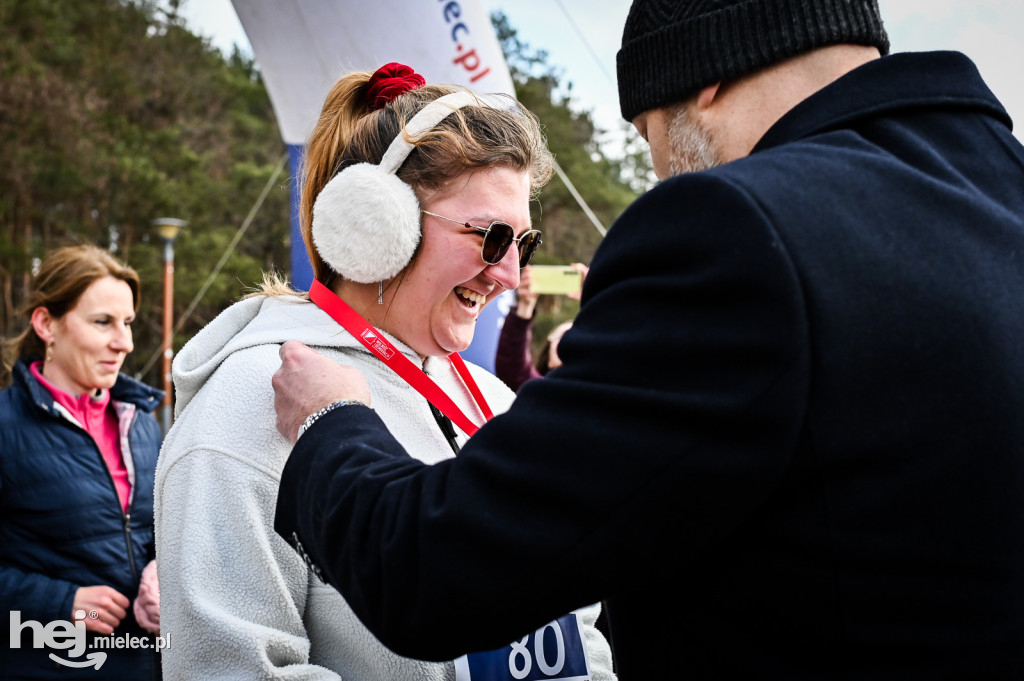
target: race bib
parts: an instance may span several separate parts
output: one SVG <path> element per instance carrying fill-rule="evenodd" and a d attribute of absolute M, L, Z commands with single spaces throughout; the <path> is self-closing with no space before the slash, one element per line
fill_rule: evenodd
<path fill-rule="evenodd" d="M 502 648 L 463 656 L 455 660 L 456 681 L 590 681 L 589 663 L 582 637 L 580 619 L 573 612 L 547 624 L 535 632 Z"/>

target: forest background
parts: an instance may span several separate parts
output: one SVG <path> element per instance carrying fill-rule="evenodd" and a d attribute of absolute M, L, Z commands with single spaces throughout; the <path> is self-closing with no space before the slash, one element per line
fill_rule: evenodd
<path fill-rule="evenodd" d="M 177 11 L 178 3 L 149 0 L 0 0 L 0 241 L 0 335 L 11 338 L 28 323 L 18 312 L 35 269 L 47 252 L 64 245 L 92 242 L 110 250 L 137 270 L 143 281 L 142 305 L 134 329 L 135 349 L 122 370 L 161 388 L 163 245 L 152 222 L 161 216 L 189 222 L 174 244 L 174 352 L 209 321 L 255 286 L 267 271 L 287 272 L 290 260 L 290 194 L 292 181 L 274 114 L 255 61 L 238 51 L 226 56 L 189 30 Z M 518 99 L 541 119 L 552 153 L 605 228 L 653 181 L 647 147 L 629 130 L 619 156 L 605 149 L 590 112 L 570 107 L 572 85 L 544 53 L 522 42 L 502 13 L 491 17 L 511 71 Z M 530 209 L 545 238 L 535 263 L 588 263 L 602 237 L 560 180 L 553 178 Z M 538 346 L 552 326 L 575 315 L 579 304 L 564 297 L 542 296 L 534 336 Z"/>

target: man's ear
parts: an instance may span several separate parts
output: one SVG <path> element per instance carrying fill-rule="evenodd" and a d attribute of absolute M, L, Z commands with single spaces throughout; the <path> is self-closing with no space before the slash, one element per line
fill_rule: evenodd
<path fill-rule="evenodd" d="M 51 328 L 54 319 L 50 314 L 46 307 L 41 306 L 34 309 L 31 316 L 31 323 L 36 334 L 44 343 L 50 343 L 53 339 L 53 334 Z"/>
<path fill-rule="evenodd" d="M 697 95 L 696 104 L 698 110 L 702 110 L 706 109 L 714 103 L 722 83 L 719 82 L 701 89 Z"/>

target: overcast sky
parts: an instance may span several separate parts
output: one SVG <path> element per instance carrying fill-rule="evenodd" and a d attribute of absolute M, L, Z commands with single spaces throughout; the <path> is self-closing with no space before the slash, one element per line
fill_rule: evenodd
<path fill-rule="evenodd" d="M 947 49 L 965 51 L 978 65 L 982 75 L 1014 119 L 1016 137 L 1024 140 L 1024 91 L 1020 69 L 1024 61 L 1024 0 L 879 0 L 894 52 Z M 550 64 L 563 70 L 565 79 L 573 81 L 573 94 L 578 107 L 592 110 L 599 127 L 615 131 L 621 122 L 615 85 L 615 56 L 621 37 L 621 30 L 630 4 L 629 0 L 480 0 L 489 11 L 503 11 L 519 34 L 533 49 L 547 50 Z M 184 0 L 182 11 L 193 31 L 209 37 L 216 46 L 229 52 L 234 43 L 248 51 L 248 42 L 229 0 Z"/>

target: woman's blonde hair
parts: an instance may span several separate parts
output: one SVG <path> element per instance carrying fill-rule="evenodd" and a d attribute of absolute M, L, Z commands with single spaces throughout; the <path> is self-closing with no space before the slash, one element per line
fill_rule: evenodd
<path fill-rule="evenodd" d="M 372 73 L 355 71 L 339 79 L 328 94 L 318 121 L 306 145 L 302 166 L 304 179 L 300 198 L 300 227 L 315 278 L 329 288 L 338 275 L 319 256 L 311 237 L 313 205 L 320 192 L 335 175 L 348 166 L 364 162 L 378 164 L 391 143 L 414 115 L 431 101 L 458 90 L 446 85 L 427 85 L 400 95 L 380 109 L 371 112 L 365 100 Z M 529 173 L 533 192 L 544 185 L 552 175 L 553 162 L 536 117 L 510 98 L 507 107 L 494 107 L 485 105 L 464 107 L 448 116 L 431 131 L 417 139 L 416 147 L 397 172 L 399 178 L 412 187 L 421 201 L 431 193 L 442 190 L 449 181 L 470 170 L 495 167 L 506 167 Z"/>
<path fill-rule="evenodd" d="M 79 245 L 58 249 L 45 258 L 32 280 L 28 298 L 18 310 L 18 314 L 29 317 L 36 308 L 45 307 L 51 317 L 59 319 L 72 310 L 88 287 L 97 280 L 109 276 L 127 283 L 132 293 L 134 309 L 137 313 L 140 301 L 140 278 L 136 271 L 120 261 L 107 251 L 93 245 Z M 0 385 L 6 385 L 10 371 L 19 358 L 34 356 L 42 357 L 45 353 L 45 343 L 39 338 L 31 324 L 18 335 L 3 344 L 3 369 L 0 373 Z"/>

